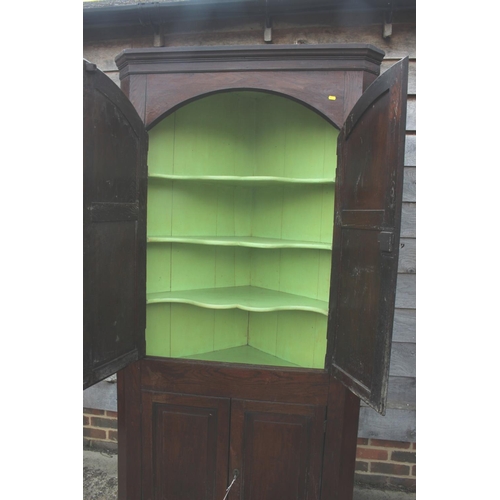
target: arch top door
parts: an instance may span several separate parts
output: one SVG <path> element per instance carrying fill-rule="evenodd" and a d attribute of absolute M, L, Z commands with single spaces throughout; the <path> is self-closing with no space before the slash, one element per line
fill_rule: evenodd
<path fill-rule="evenodd" d="M 148 137 L 144 126 L 135 109 L 121 90 L 91 62 L 84 60 L 83 67 L 83 389 L 87 388 L 144 356 L 145 300 L 145 248 L 146 226 L 147 156 Z"/>
<path fill-rule="evenodd" d="M 373 83 L 361 97 L 346 120 L 339 136 L 335 214 L 334 243 L 330 297 L 329 336 L 332 340 L 330 346 L 333 374 L 352 391 L 380 413 L 385 413 L 393 323 L 400 235 L 407 91 L 408 57 L 393 66 Z"/>

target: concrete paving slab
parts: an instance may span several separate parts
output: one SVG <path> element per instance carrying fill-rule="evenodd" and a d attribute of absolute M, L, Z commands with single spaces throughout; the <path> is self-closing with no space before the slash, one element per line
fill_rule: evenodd
<path fill-rule="evenodd" d="M 353 500 L 416 500 L 416 494 L 396 491 L 384 491 L 371 489 L 367 489 L 355 488 L 354 491 Z"/>

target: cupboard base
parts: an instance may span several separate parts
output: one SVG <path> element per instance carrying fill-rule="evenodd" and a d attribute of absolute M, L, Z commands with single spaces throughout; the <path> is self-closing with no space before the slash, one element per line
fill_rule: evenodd
<path fill-rule="evenodd" d="M 359 399 L 323 370 L 234 365 L 191 360 L 166 359 L 149 357 L 134 363 L 118 373 L 119 500 L 180 500 L 196 498 L 207 500 L 221 500 L 237 469 L 238 475 L 227 500 L 270 500 L 291 498 L 314 500 L 352 500 L 359 410 Z"/>

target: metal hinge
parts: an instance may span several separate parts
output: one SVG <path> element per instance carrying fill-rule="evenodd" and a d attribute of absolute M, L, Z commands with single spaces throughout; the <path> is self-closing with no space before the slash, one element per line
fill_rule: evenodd
<path fill-rule="evenodd" d="M 380 247 L 380 250 L 384 252 L 392 252 L 394 244 L 393 243 L 394 239 L 394 235 L 393 232 L 389 231 L 383 231 L 379 233 L 378 238 L 379 243 Z"/>

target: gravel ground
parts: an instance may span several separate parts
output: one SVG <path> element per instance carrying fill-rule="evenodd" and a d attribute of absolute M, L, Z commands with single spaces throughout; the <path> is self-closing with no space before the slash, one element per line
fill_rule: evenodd
<path fill-rule="evenodd" d="M 84 450 L 83 455 L 83 500 L 116 500 L 118 487 L 117 470 L 117 455 L 107 452 Z"/>
<path fill-rule="evenodd" d="M 83 500 L 117 500 L 117 489 L 118 485 L 117 474 L 117 455 L 110 452 L 90 450 L 83 450 Z M 416 493 L 411 493 L 395 492 L 355 488 L 354 493 L 353 500 L 416 500 Z"/>

